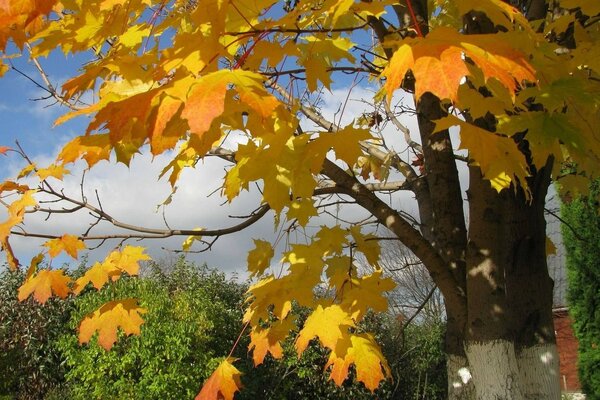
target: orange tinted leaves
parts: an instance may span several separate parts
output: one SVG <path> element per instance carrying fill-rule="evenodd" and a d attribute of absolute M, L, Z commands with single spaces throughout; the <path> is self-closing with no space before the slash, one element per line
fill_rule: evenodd
<path fill-rule="evenodd" d="M 0 51 L 4 51 L 6 44 L 10 38 L 21 48 L 28 35 L 37 31 L 41 26 L 41 20 L 42 16 L 48 14 L 56 2 L 55 0 L 5 0 L 0 2 Z"/>
<path fill-rule="evenodd" d="M 475 63 L 482 71 L 486 80 L 494 77 L 513 94 L 519 84 L 525 81 L 535 81 L 535 74 L 524 54 L 504 42 L 519 39 L 516 35 L 511 36 L 499 34 L 487 35 L 463 35 L 452 29 L 440 27 L 431 32 L 426 38 L 416 38 L 402 41 L 382 74 L 386 79 L 385 90 L 390 102 L 393 91 L 400 87 L 406 73 L 411 70 L 415 79 L 415 94 L 418 99 L 424 92 L 430 92 L 442 99 L 457 100 L 457 91 L 464 77 L 470 75 L 465 56 Z"/>
<path fill-rule="evenodd" d="M 138 306 L 136 299 L 127 299 L 123 300 L 111 301 L 102 306 L 97 310 L 89 314 L 84 318 L 79 327 L 79 341 L 81 344 L 89 342 L 94 333 L 98 332 L 98 342 L 104 349 L 109 350 L 117 340 L 117 332 L 119 328 L 127 335 L 135 334 L 140 335 L 140 327 L 144 322 L 140 315 L 146 312 L 146 310 Z"/>
<path fill-rule="evenodd" d="M 66 234 L 62 236 L 62 237 L 50 240 L 44 243 L 44 246 L 48 247 L 48 252 L 50 257 L 54 258 L 63 251 L 72 257 L 72 258 L 77 259 L 77 255 L 78 251 L 86 248 L 84 242 L 80 240 L 75 236 Z"/>
<path fill-rule="evenodd" d="M 223 113 L 225 106 L 225 97 L 229 80 L 229 73 L 225 70 L 221 70 L 201 77 L 191 89 L 186 102 L 182 113 L 182 117 L 187 119 L 191 132 L 197 135 L 201 135 L 208 131 L 214 119 Z"/>
<path fill-rule="evenodd" d="M 0 154 L 5 155 L 6 155 L 7 151 L 11 150 L 11 148 L 4 146 L 0 146 Z"/>
<path fill-rule="evenodd" d="M 18 291 L 18 297 L 19 301 L 23 301 L 32 294 L 35 300 L 43 304 L 54 294 L 62 298 L 66 298 L 69 293 L 69 284 L 71 281 L 70 277 L 65 276 L 63 270 L 41 270 L 36 274 L 28 278 Z"/>
<path fill-rule="evenodd" d="M 166 150 L 171 149 L 176 145 L 178 140 L 185 134 L 187 128 L 177 115 L 182 108 L 183 102 L 175 98 L 166 95 L 161 101 L 155 112 L 151 116 L 149 121 L 150 133 L 150 142 L 152 154 L 157 155 L 162 153 Z"/>
<path fill-rule="evenodd" d="M 7 181 L 0 183 L 0 194 L 7 191 L 16 191 L 22 193 L 31 189 L 26 185 L 22 185 L 12 181 Z"/>
<path fill-rule="evenodd" d="M 241 372 L 231 364 L 236 360 L 229 357 L 222 362 L 204 384 L 200 392 L 196 397 L 195 400 L 233 400 L 235 393 L 240 390 L 242 386 L 240 380 Z"/>

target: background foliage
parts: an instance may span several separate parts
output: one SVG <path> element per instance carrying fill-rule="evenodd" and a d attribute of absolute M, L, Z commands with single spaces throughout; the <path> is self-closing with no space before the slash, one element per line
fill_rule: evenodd
<path fill-rule="evenodd" d="M 12 394 L 15 399 L 42 399 L 48 391 L 64 382 L 66 369 L 62 362 L 62 355 L 56 345 L 58 337 L 68 332 L 67 322 L 74 304 L 71 300 L 50 299 L 45 305 L 41 305 L 30 298 L 23 302 L 17 301 L 17 290 L 25 278 L 25 273 L 19 270 L 12 272 L 5 268 L 0 271 L 0 396 Z"/>
<path fill-rule="evenodd" d="M 42 306 L 30 299 L 19 304 L 16 299 L 16 290 L 25 278 L 23 273 L 3 270 L 0 282 L 1 303 L 0 370 L 4 378 L 0 383 L 0 394 L 12 399 L 193 399 L 203 382 L 231 349 L 240 332 L 243 295 L 248 286 L 227 279 L 223 273 L 179 259 L 175 263 L 164 262 L 147 264 L 139 278 L 122 278 L 101 292 L 91 288 L 78 297 L 66 300 L 52 299 Z M 400 331 L 401 321 L 395 315 L 370 313 L 359 327 L 361 331 L 375 332 L 392 369 L 394 381 L 384 381 L 375 394 L 382 399 L 445 399 L 446 382 L 443 346 L 444 323 L 434 318 L 427 318 Z M 288 338 L 284 344 L 284 357 L 280 361 L 269 357 L 257 369 L 247 352 L 248 336 L 243 335 L 233 355 L 239 358 L 245 389 L 236 395 L 236 399 L 371 399 L 374 395 L 356 380 L 348 380 L 339 388 L 322 373 L 329 352 L 313 341 L 301 358 L 297 357 L 292 338 Z M 121 337 L 112 350 L 107 352 L 98 345 L 95 338 L 87 345 L 79 345 L 75 329 L 85 314 L 95 309 L 98 305 L 116 297 L 137 297 L 147 310 L 141 336 Z M 76 277 L 85 271 L 84 265 L 69 274 Z M 305 319 L 309 311 L 298 308 L 300 318 Z"/>
<path fill-rule="evenodd" d="M 600 193 L 600 181 L 596 180 L 592 185 L 589 197 L 576 199 L 569 204 L 563 206 L 562 213 L 566 223 L 563 227 L 564 242 L 567 252 L 567 262 L 569 285 L 568 291 L 569 311 L 574 321 L 574 329 L 579 342 L 579 375 L 583 390 L 591 400 L 600 400 L 600 259 L 600 217 L 598 213 L 598 197 Z"/>

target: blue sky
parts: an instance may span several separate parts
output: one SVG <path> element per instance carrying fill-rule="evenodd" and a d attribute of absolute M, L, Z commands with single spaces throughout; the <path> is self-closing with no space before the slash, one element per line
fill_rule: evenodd
<path fill-rule="evenodd" d="M 22 75 L 11 69 L 0 81 L 0 146 L 14 147 L 14 141 L 18 140 L 28 155 L 41 165 L 51 163 L 63 145 L 72 138 L 85 132 L 89 117 L 79 117 L 55 128 L 51 127 L 56 118 L 68 111 L 65 107 L 55 104 L 53 100 L 34 101 L 48 94 Z M 158 228 L 164 228 L 163 215 L 155 209 L 170 193 L 168 183 L 156 180 L 160 171 L 168 161 L 168 156 L 159 156 L 153 162 L 147 153 L 135 157 L 130 168 L 102 162 L 88 174 L 85 188 L 88 198 L 94 198 L 97 189 L 105 209 L 124 222 Z M 216 195 L 206 198 L 208 194 L 219 189 L 225 166 L 220 160 L 210 160 L 200 168 L 184 172 L 173 204 L 164 212 L 171 227 L 189 229 L 200 227 L 210 229 L 238 224 L 240 219 L 229 219 L 228 215 L 248 215 L 260 201 L 256 194 L 245 194 L 228 206 L 222 206 L 223 199 Z M 253 247 L 251 237 L 272 239 L 274 235 L 272 215 L 270 215 L 249 230 L 219 239 L 212 251 L 190 256 L 195 260 L 230 271 L 241 271 L 245 265 L 246 252 Z M 84 214 L 53 217 L 49 224 L 28 214 L 26 228 L 35 232 L 80 234 L 91 220 Z M 76 75 L 78 66 L 84 61 L 84 57 L 67 57 L 56 51 L 50 58 L 39 60 L 54 86 L 58 88 L 68 78 Z M 173 255 L 162 248 L 179 249 L 185 237 L 158 242 L 128 243 L 147 246 L 153 258 L 169 258 Z M 24 264 L 37 252 L 42 241 L 15 237 L 10 242 Z M 323 112 L 329 117 L 333 116 L 346 96 L 345 82 L 338 82 L 338 89 L 324 95 Z M 13 152 L 0 158 L 0 179 L 13 178 L 26 163 Z M 25 56 L 13 60 L 13 65 L 39 83 L 43 83 L 34 65 Z M 72 167 L 73 176 L 65 179 L 64 186 L 68 193 L 79 193 L 79 178 L 84 165 L 76 165 Z M 346 107 L 345 124 L 364 110 L 364 103 L 350 102 Z M 103 258 L 117 242 L 112 242 L 90 253 L 90 260 Z M 374 94 L 360 87 L 354 92 L 358 97 L 369 98 Z M 115 231 L 109 226 L 100 226 L 97 233 Z M 53 265 L 59 264 L 69 259 L 60 257 Z"/>

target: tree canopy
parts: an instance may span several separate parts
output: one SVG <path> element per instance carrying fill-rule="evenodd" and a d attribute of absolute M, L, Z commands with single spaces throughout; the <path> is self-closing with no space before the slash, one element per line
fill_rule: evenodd
<path fill-rule="evenodd" d="M 270 214 L 281 233 L 271 238 L 257 238 L 247 258 L 248 272 L 258 281 L 250 287 L 244 321 L 249 327 L 255 364 L 261 364 L 267 354 L 281 358 L 281 343 L 295 327 L 292 303 L 313 309 L 294 341 L 299 356 L 315 338 L 330 352 L 327 368 L 333 381 L 342 385 L 353 365 L 357 379 L 373 392 L 391 371 L 372 335 L 355 329 L 368 310 L 383 311 L 388 307 L 384 293 L 395 286 L 378 265 L 380 239 L 389 235 L 405 244 L 423 263 L 444 296 L 448 318 L 447 351 L 470 367 L 478 398 L 516 398 L 545 389 L 552 373 L 514 373 L 540 358 L 527 355 L 529 350 L 554 343 L 548 299 L 551 282 L 547 275 L 543 204 L 550 181 L 560 181 L 563 192 L 582 193 L 597 170 L 600 145 L 600 5 L 596 0 L 530 1 L 472 0 L 455 1 L 251 0 L 97 0 L 8 0 L 0 4 L 0 47 L 6 72 L 10 58 L 26 52 L 37 67 L 49 95 L 69 109 L 55 124 L 86 115 L 91 119 L 85 132 L 65 144 L 52 165 L 34 165 L 22 148 L 12 149 L 28 162 L 17 179 L 4 182 L 0 188 L 8 212 L 0 227 L 0 242 L 13 269 L 20 265 L 8 242 L 15 235 L 47 238 L 41 253 L 32 260 L 18 298 L 33 297 L 42 303 L 52 296 L 76 295 L 90 284 L 100 290 L 107 282 L 138 273 L 138 262 L 149 258 L 142 248 L 123 243 L 129 240 L 187 236 L 181 248 L 211 248 L 219 237 L 237 232 Z M 201 168 L 204 160 L 214 156 L 229 162 L 220 193 L 230 203 L 244 191 L 258 191 L 261 201 L 241 222 L 229 227 L 156 228 L 132 225 L 118 219 L 94 200 L 61 190 L 59 183 L 70 164 L 84 160 L 90 169 L 103 161 L 127 164 L 140 151 L 172 158 L 160 175 L 175 189 L 184 168 Z M 86 344 L 95 333 L 104 348 L 112 348 L 119 329 L 128 334 L 139 334 L 145 311 L 134 298 L 109 301 L 81 320 L 79 341 Z M 343 82 L 350 88 L 362 77 L 368 78 L 374 93 L 368 101 L 372 110 L 344 125 L 319 113 L 319 93 Z M 64 253 L 75 258 L 83 249 L 113 239 L 118 247 L 75 282 L 59 270 L 37 268 L 42 259 Z M 89 212 L 97 222 L 77 234 L 33 232 L 26 226 L 30 211 L 47 214 Z M 53 88 L 39 60 L 56 50 L 68 54 L 86 52 L 91 58 L 59 89 Z M 242 385 L 233 359 L 226 359 L 206 382 L 199 398 L 232 398 Z M 502 377 L 482 387 L 476 382 L 488 380 L 487 363 L 477 354 L 485 343 L 508 357 L 490 376 Z M 418 202 L 418 217 L 410 217 L 381 194 L 409 190 Z M 348 221 L 332 211 L 350 202 L 369 212 L 369 219 Z M 409 150 L 401 156 L 389 146 L 383 126 L 392 125 L 395 135 L 404 138 Z M 469 171 L 468 214 L 464 210 L 459 165 L 466 165 Z M 418 125 L 418 138 L 398 119 L 401 112 L 414 114 Z M 359 275 L 354 260 L 363 256 L 373 268 L 369 274 Z M 112 234 L 95 233 L 97 223 L 106 222 L 117 228 Z M 319 284 L 327 286 L 330 297 L 315 297 L 312 290 Z M 285 243 L 279 267 L 275 266 L 276 244 Z M 400 98 L 413 98 L 415 107 L 399 106 Z M 321 215 L 332 215 L 334 220 L 312 223 Z"/>

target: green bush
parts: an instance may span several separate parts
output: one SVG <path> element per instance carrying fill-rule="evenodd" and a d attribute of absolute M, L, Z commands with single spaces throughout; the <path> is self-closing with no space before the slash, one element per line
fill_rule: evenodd
<path fill-rule="evenodd" d="M 589 197 L 575 200 L 562 208 L 563 217 L 566 223 L 562 228 L 567 255 L 567 263 L 569 287 L 568 292 L 569 310 L 574 322 L 574 329 L 579 342 L 579 358 L 578 363 L 579 375 L 583 390 L 589 400 L 600 400 L 600 394 L 600 222 L 600 217 L 598 213 L 598 197 L 600 193 L 600 181 L 596 181 L 592 186 Z"/>
<path fill-rule="evenodd" d="M 204 381 L 230 351 L 240 332 L 245 286 L 228 280 L 221 273 L 180 260 L 173 265 L 151 264 L 145 268 L 140 278 L 123 278 L 100 291 L 88 287 L 80 296 L 65 301 L 52 299 L 43 307 L 30 300 L 19 304 L 15 297 L 25 274 L 4 272 L 0 278 L 0 371 L 5 379 L 0 380 L 0 394 L 8 398 L 56 400 L 73 399 L 193 399 Z M 408 326 L 401 335 L 398 321 L 391 315 L 369 313 L 358 330 L 374 332 L 392 369 L 394 380 L 384 382 L 374 395 L 354 379 L 354 372 L 351 367 L 350 378 L 338 388 L 323 371 L 329 353 L 313 341 L 299 360 L 296 354 L 292 334 L 284 344 L 285 358 L 278 360 L 267 357 L 262 365 L 255 368 L 247 348 L 249 339 L 247 333 L 241 337 L 233 355 L 240 359 L 235 365 L 245 374 L 241 377 L 245 388 L 236 396 L 236 400 L 253 399 L 391 399 L 438 399 L 444 397 L 446 388 L 444 355 L 442 351 L 443 323 L 433 323 Z M 77 337 L 77 327 L 84 316 L 107 301 L 135 296 L 147 310 L 141 336 L 119 336 L 119 340 L 109 352 L 98 346 L 95 338 L 87 345 L 79 345 Z M 307 310 L 298 310 L 300 327 L 307 314 Z M 71 273 L 76 277 L 85 270 L 81 267 Z"/>
<path fill-rule="evenodd" d="M 89 345 L 80 346 L 74 333 L 62 335 L 57 345 L 65 357 L 68 369 L 66 376 L 69 391 L 68 398 L 76 399 L 191 399 L 198 393 L 200 386 L 230 349 L 241 327 L 241 288 L 237 284 L 227 281 L 223 275 L 205 268 L 199 268 L 180 260 L 171 274 L 165 274 L 155 265 L 147 276 L 141 279 L 123 278 L 101 291 L 90 290 L 74 300 L 75 310 L 72 315 L 70 325 L 74 332 L 81 319 L 107 301 L 120 298 L 136 297 L 148 311 L 144 316 L 141 336 L 119 337 L 119 342 L 109 351 L 104 351 L 93 338 Z"/>
<path fill-rule="evenodd" d="M 65 370 L 62 356 L 56 346 L 57 338 L 67 332 L 67 324 L 72 306 L 71 302 L 52 298 L 42 306 L 30 298 L 22 303 L 17 300 L 17 292 L 25 277 L 24 271 L 11 272 L 3 266 L 0 276 L 0 398 L 29 399 L 42 399 L 51 391 L 55 390 L 63 383 Z"/>
<path fill-rule="evenodd" d="M 236 399 L 318 399 L 337 400 L 350 399 L 354 400 L 381 399 L 426 399 L 430 400 L 445 399 L 447 391 L 446 370 L 446 361 L 443 349 L 445 325 L 441 322 L 430 322 L 418 325 L 410 325 L 400 335 L 400 323 L 393 315 L 369 313 L 359 326 L 358 330 L 374 332 L 392 371 L 393 379 L 384 381 L 373 395 L 362 383 L 356 381 L 352 366 L 349 377 L 341 387 L 337 387 L 329 378 L 328 373 L 323 373 L 328 357 L 328 351 L 320 347 L 314 339 L 299 360 L 296 354 L 291 337 L 284 344 L 284 359 L 277 360 L 267 357 L 263 365 L 253 369 L 250 359 L 246 358 L 240 368 L 245 373 L 243 377 L 244 388 Z M 304 315 L 300 311 L 300 322 Z"/>

